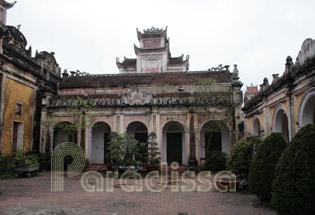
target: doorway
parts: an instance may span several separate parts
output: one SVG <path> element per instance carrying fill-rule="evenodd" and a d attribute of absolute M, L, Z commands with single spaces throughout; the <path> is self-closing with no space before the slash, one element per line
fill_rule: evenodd
<path fill-rule="evenodd" d="M 173 162 L 177 162 L 178 164 L 182 164 L 182 133 L 167 133 L 167 161 L 170 165 Z"/>

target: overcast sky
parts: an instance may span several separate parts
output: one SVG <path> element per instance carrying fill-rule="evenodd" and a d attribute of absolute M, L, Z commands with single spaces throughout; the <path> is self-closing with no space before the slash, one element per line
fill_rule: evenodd
<path fill-rule="evenodd" d="M 62 69 L 84 71 L 92 74 L 96 73 L 103 74 L 119 73 L 114 58 L 118 57 L 122 60 L 124 56 L 135 59 L 133 44 L 139 45 L 137 40 L 136 29 L 143 30 L 153 26 L 161 28 L 168 26 L 168 36 L 170 40 L 170 48 L 172 57 L 190 54 L 190 71 L 206 70 L 219 64 L 230 65 L 231 72 L 234 64 L 238 64 L 241 80 L 245 85 L 262 83 L 264 76 L 271 81 L 273 73 L 283 73 L 285 60 L 289 54 L 295 60 L 303 42 L 307 38 L 315 38 L 315 0 L 228 0 L 154 0 L 108 0 L 18 0 L 15 6 L 8 11 L 7 24 L 15 26 L 21 24 L 21 31 L 25 36 L 28 42 L 32 47 L 34 56 L 35 50 L 54 52 L 57 61 Z"/>

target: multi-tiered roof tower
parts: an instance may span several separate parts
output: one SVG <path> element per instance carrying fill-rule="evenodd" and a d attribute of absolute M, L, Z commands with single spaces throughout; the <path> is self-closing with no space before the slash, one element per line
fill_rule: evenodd
<path fill-rule="evenodd" d="M 135 53 L 138 58 L 131 59 L 125 57 L 121 63 L 117 57 L 116 62 L 119 69 L 120 73 L 149 73 L 172 72 L 184 72 L 188 71 L 189 67 L 189 56 L 187 55 L 185 60 L 183 55 L 175 58 L 171 57 L 170 49 L 169 44 L 169 40 L 167 37 L 167 28 L 163 29 L 152 27 L 151 29 L 143 30 L 143 33 L 137 30 L 137 34 L 140 45 L 140 47 L 134 46 Z"/>

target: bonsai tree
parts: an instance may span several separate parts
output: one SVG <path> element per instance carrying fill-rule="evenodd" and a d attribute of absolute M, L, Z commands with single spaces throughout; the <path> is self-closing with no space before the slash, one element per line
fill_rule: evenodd
<path fill-rule="evenodd" d="M 273 190 L 272 197 L 272 205 L 277 211 L 279 215 L 299 215 L 297 214 L 309 215 L 314 214 L 315 208 L 315 156 L 315 125 L 309 124 L 305 126 L 297 133 L 281 156 L 276 167 L 275 175 L 272 186 Z"/>
<path fill-rule="evenodd" d="M 278 161 L 282 153 L 287 146 L 287 144 L 280 133 L 273 133 L 265 139 L 257 148 L 257 152 L 251 164 L 249 172 L 249 188 L 263 201 L 270 201 L 272 192 L 272 182 L 274 175 L 275 169 Z"/>
<path fill-rule="evenodd" d="M 110 139 L 111 139 L 108 145 L 108 151 L 110 152 L 107 154 L 111 157 L 113 164 L 118 165 L 124 165 L 128 166 L 130 165 L 134 165 L 137 163 L 134 158 L 139 154 L 140 146 L 134 136 L 127 134 L 120 135 L 114 132 L 110 134 Z"/>
<path fill-rule="evenodd" d="M 160 162 L 160 154 L 158 146 L 158 143 L 156 141 L 156 137 L 157 137 L 155 133 L 153 132 L 151 132 L 148 137 L 148 151 L 149 163 L 150 165 L 159 166 Z"/>
<path fill-rule="evenodd" d="M 239 178 L 248 180 L 248 175 L 250 166 L 253 159 L 255 146 L 259 144 L 260 142 L 261 141 L 253 137 L 249 137 L 245 140 L 240 140 L 236 142 L 233 146 L 230 154 L 227 158 L 227 160 L 226 164 L 227 170 L 232 172 L 239 177 Z"/>

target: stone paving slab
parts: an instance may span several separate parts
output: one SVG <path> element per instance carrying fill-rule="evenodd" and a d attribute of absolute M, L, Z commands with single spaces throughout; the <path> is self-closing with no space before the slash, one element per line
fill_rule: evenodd
<path fill-rule="evenodd" d="M 178 215 L 179 211 L 190 215 L 277 215 L 274 211 L 259 205 L 259 201 L 255 195 L 246 192 L 222 193 L 213 188 L 207 192 L 172 192 L 169 184 L 165 191 L 158 193 L 150 192 L 143 183 L 143 192 L 137 192 L 129 193 L 124 191 L 121 187 L 118 178 L 114 180 L 114 192 L 99 192 L 91 193 L 84 191 L 81 185 L 81 177 L 77 176 L 73 178 L 65 178 L 65 192 L 51 192 L 51 180 L 49 172 L 42 172 L 38 177 L 30 178 L 23 178 L 7 180 L 0 180 L 0 215 L 24 215 L 28 214 L 41 215 L 81 215 L 85 214 L 92 215 L 147 215 Z M 93 185 L 96 182 L 90 179 L 89 184 Z M 135 180 L 129 180 L 130 184 Z M 177 183 L 181 186 L 181 180 Z M 193 178 L 197 183 L 197 179 Z"/>

